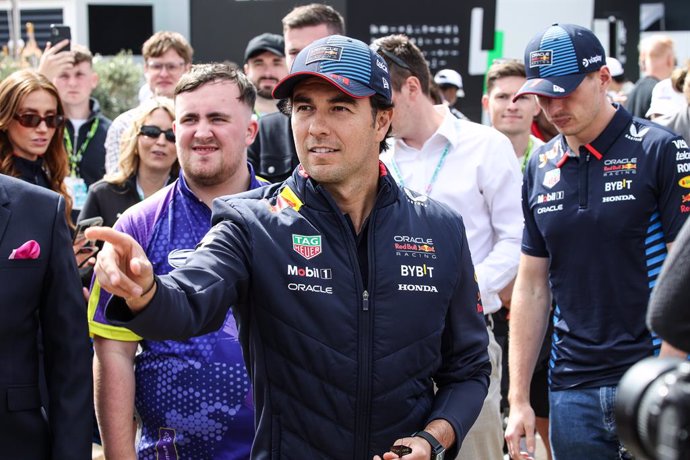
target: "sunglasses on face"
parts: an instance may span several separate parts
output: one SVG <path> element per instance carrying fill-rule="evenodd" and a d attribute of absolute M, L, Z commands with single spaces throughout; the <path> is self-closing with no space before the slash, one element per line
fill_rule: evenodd
<path fill-rule="evenodd" d="M 56 128 L 62 125 L 64 121 L 64 117 L 58 114 L 42 117 L 36 114 L 15 114 L 14 119 L 18 121 L 21 126 L 29 128 L 35 128 L 39 126 L 44 121 L 48 128 Z"/>
<path fill-rule="evenodd" d="M 156 126 L 152 125 L 145 125 L 141 127 L 139 132 L 140 134 L 150 138 L 155 139 L 159 138 L 160 134 L 163 133 L 167 141 L 173 143 L 175 142 L 175 135 L 172 129 L 169 129 L 164 131 L 160 128 Z"/>

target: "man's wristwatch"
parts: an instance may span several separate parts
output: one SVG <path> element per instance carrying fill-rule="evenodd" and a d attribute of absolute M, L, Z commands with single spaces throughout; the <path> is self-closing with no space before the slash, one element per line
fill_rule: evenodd
<path fill-rule="evenodd" d="M 426 431 L 421 431 L 416 432 L 411 437 L 420 437 L 424 439 L 431 445 L 432 451 L 431 456 L 431 460 L 444 460 L 445 454 L 445 449 L 441 443 L 432 435 Z"/>

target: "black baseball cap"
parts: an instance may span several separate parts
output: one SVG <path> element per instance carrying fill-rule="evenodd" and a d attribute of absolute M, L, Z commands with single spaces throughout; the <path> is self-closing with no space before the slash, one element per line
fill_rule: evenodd
<path fill-rule="evenodd" d="M 524 59 L 527 81 L 515 95 L 514 100 L 524 94 L 533 94 L 553 98 L 559 98 L 566 97 L 576 89 L 588 73 L 596 71 L 606 64 L 606 55 L 603 47 L 598 39 L 591 30 L 574 24 L 553 24 L 533 37 L 526 47 Z"/>
<path fill-rule="evenodd" d="M 283 57 L 285 56 L 284 47 L 284 40 L 281 35 L 270 33 L 264 33 L 253 38 L 249 41 L 245 51 L 244 58 L 245 63 L 252 57 L 257 54 L 267 51 L 279 56 Z"/>
<path fill-rule="evenodd" d="M 316 41 L 303 49 L 296 57 L 289 75 L 282 79 L 273 90 L 273 97 L 279 99 L 290 97 L 295 85 L 306 78 L 314 76 L 319 77 L 329 82 L 345 93 L 356 98 L 370 97 L 377 93 L 390 101 L 392 96 L 390 78 L 385 60 L 377 53 L 373 51 L 363 41 L 340 35 L 332 35 Z"/>

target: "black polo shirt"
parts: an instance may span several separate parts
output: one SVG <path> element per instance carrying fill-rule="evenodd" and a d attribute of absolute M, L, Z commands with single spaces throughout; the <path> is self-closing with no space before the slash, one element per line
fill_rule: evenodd
<path fill-rule="evenodd" d="M 550 364 L 551 388 L 557 390 L 615 385 L 626 370 L 636 362 L 658 350 L 661 341 L 646 330 L 645 319 L 648 299 L 666 255 L 666 244 L 673 241 L 690 211 L 690 151 L 682 138 L 646 120 L 635 118 L 620 106 L 607 128 L 591 143 L 581 147 L 578 156 L 568 150 L 564 137 L 560 135 L 531 155 L 523 183 L 523 209 L 525 220 L 522 250 L 527 255 L 550 258 L 549 277 L 555 301 L 554 332 Z"/>

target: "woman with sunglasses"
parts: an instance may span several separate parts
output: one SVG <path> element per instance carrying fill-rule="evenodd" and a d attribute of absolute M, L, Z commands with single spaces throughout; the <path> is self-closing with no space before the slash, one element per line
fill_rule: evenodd
<path fill-rule="evenodd" d="M 159 190 L 176 178 L 179 170 L 175 146 L 175 137 L 171 127 L 174 117 L 173 101 L 164 97 L 157 97 L 149 100 L 141 105 L 133 122 L 122 138 L 118 172 L 108 176 L 91 186 L 84 206 L 77 221 L 96 216 L 102 217 L 104 226 L 113 226 L 120 214 L 130 207 Z"/>
<path fill-rule="evenodd" d="M 64 114 L 57 90 L 53 84 L 41 74 L 31 70 L 21 70 L 8 75 L 0 84 L 0 173 L 18 178 L 54 191 L 62 195 L 65 200 L 65 212 L 68 224 L 73 227 L 71 216 L 72 200 L 64 181 L 68 173 L 68 157 L 63 142 L 63 132 Z"/>

